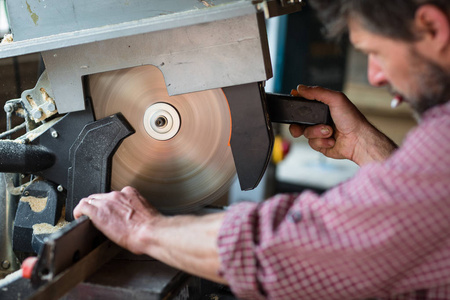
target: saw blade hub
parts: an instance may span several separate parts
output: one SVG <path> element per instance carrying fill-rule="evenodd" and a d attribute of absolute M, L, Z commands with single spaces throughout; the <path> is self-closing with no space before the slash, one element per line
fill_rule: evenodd
<path fill-rule="evenodd" d="M 181 125 L 181 121 L 180 116 L 177 110 L 171 105 L 167 103 L 158 102 L 148 107 L 144 115 L 143 121 L 144 127 L 149 136 L 157 140 L 163 141 L 168 140 L 172 138 L 177 134 L 179 130 Z"/>

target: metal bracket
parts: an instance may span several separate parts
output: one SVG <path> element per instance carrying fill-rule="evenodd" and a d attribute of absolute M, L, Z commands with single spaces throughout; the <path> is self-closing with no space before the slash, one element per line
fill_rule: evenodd
<path fill-rule="evenodd" d="M 21 95 L 22 102 L 24 107 L 28 112 L 31 118 L 37 123 L 48 118 L 53 115 L 57 113 L 56 105 L 54 100 L 51 96 L 53 93 L 49 79 L 46 71 L 44 71 L 40 77 L 36 85 L 33 89 L 25 90 Z"/>

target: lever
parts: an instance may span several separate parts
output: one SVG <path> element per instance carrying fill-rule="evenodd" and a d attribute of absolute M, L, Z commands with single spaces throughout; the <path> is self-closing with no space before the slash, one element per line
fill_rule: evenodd
<path fill-rule="evenodd" d="M 271 122 L 294 124 L 310 125 L 323 124 L 331 125 L 333 124 L 328 105 L 316 100 L 310 100 L 300 97 L 280 94 L 266 93 L 265 95 L 268 114 Z"/>

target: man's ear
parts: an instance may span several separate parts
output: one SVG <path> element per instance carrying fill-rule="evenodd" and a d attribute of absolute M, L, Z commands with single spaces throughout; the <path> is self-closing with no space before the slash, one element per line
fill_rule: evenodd
<path fill-rule="evenodd" d="M 419 6 L 416 12 L 414 24 L 419 37 L 419 43 L 424 44 L 422 45 L 428 49 L 422 49 L 425 50 L 436 52 L 435 54 L 441 53 L 443 51 L 450 51 L 450 24 L 448 15 L 436 6 L 430 4 Z"/>

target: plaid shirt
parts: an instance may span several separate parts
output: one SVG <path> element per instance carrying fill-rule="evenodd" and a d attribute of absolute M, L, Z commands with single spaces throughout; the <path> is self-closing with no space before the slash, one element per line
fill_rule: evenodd
<path fill-rule="evenodd" d="M 233 292 L 239 297 L 253 299 L 360 299 L 372 297 L 392 299 L 450 299 L 450 103 L 426 111 L 419 126 L 409 133 L 402 147 L 386 161 L 363 166 L 353 178 L 330 190 L 321 196 L 308 191 L 298 195 L 279 194 L 261 204 L 242 203 L 229 208 L 219 234 L 218 243 L 221 262 L 220 274 L 227 279 Z"/>

